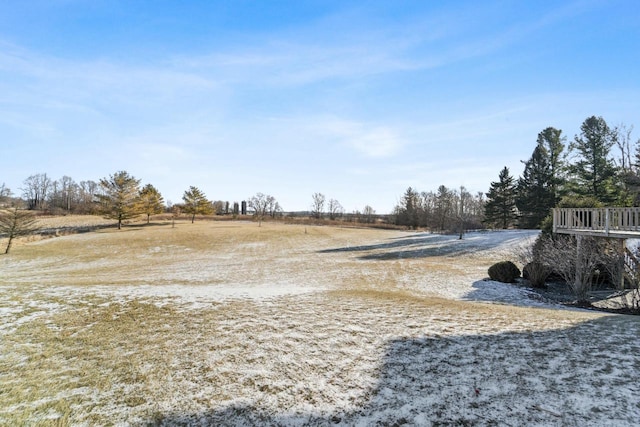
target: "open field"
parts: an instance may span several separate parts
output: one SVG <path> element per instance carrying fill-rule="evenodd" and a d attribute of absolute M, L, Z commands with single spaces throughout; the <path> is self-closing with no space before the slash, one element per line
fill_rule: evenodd
<path fill-rule="evenodd" d="M 455 237 L 396 231 L 231 222 L 178 223 L 96 231 L 16 244 L 11 254 L 0 257 L 0 425 L 483 425 L 632 426 L 640 420 L 640 321 L 633 317 L 566 309 L 541 300 L 525 289 L 484 280 L 489 264 L 514 257 L 517 247 L 532 238 L 533 232 L 516 231 L 468 234 L 462 242 Z"/>

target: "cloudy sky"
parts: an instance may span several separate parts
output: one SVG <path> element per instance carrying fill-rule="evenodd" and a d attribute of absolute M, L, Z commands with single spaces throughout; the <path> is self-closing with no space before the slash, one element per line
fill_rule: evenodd
<path fill-rule="evenodd" d="M 640 125 L 640 2 L 634 0 L 536 1 L 216 1 L 0 0 L 0 179 L 18 195 L 26 177 L 41 172 L 56 180 L 66 174 L 77 181 L 100 179 L 121 170 L 157 187 L 168 201 L 178 202 L 189 185 L 198 186 L 212 200 L 240 201 L 260 191 L 275 196 L 285 210 L 307 210 L 316 191 L 338 200 L 348 212 L 370 205 L 379 213 L 389 213 L 409 185 L 423 191 L 463 185 L 472 192 L 485 191 L 505 165 L 517 176 L 533 150 L 538 132 L 550 125 L 561 129 L 570 142 L 587 116 L 603 116 L 609 124 Z"/>

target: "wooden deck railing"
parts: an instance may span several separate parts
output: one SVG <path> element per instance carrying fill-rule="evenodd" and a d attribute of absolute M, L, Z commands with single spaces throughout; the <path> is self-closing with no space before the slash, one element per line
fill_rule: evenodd
<path fill-rule="evenodd" d="M 553 209 L 553 229 L 554 233 L 598 232 L 600 234 L 605 234 L 625 232 L 634 233 L 632 232 L 640 233 L 640 208 L 636 207 L 630 208 L 557 208 Z"/>

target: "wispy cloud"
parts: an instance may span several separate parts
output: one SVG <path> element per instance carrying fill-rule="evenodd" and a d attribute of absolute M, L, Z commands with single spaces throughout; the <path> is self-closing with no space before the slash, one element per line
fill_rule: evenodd
<path fill-rule="evenodd" d="M 360 122 L 341 119 L 327 119 L 319 121 L 320 125 L 319 128 L 330 135 L 334 136 L 343 144 L 368 157 L 379 158 L 391 157 L 399 152 L 405 144 L 394 130 L 388 127 L 377 124 Z"/>
<path fill-rule="evenodd" d="M 80 169 L 63 170 L 66 158 L 86 166 L 87 175 L 73 178 L 94 179 L 123 168 L 178 197 L 187 185 L 208 185 L 212 196 L 223 187 L 230 197 L 244 197 L 254 190 L 289 193 L 291 201 L 319 190 L 345 199 L 358 197 L 391 200 L 409 185 L 427 190 L 441 184 L 484 190 L 503 165 L 511 166 L 515 175 L 532 149 L 537 133 L 547 126 L 561 127 L 570 140 L 587 115 L 602 115 L 609 120 L 634 124 L 638 92 L 630 78 L 621 83 L 615 71 L 600 79 L 599 70 L 586 73 L 577 85 L 565 69 L 548 71 L 564 53 L 548 42 L 563 38 L 562 24 L 590 24 L 598 12 L 610 11 L 600 0 L 578 1 L 561 5 L 535 4 L 525 6 L 497 1 L 478 3 L 439 4 L 414 2 L 389 16 L 390 5 L 340 5 L 321 18 L 309 15 L 298 22 L 253 29 L 226 28 L 190 41 L 188 32 L 175 33 L 184 39 L 166 48 L 166 57 L 156 51 L 148 57 L 139 56 L 156 29 L 140 29 L 143 36 L 135 52 L 124 45 L 93 54 L 60 50 L 28 48 L 0 41 L 0 130 L 9 145 L 39 147 L 39 158 L 47 160 L 58 153 L 60 173 L 72 175 Z M 33 164 L 32 149 L 13 167 L 18 178 Z M 564 45 L 579 48 L 579 37 L 574 34 Z M 344 187 L 344 176 L 351 178 L 355 189 Z M 221 187 L 215 180 L 235 176 Z M 622 62 L 629 69 L 632 62 L 625 57 Z M 382 211 L 385 201 L 376 205 Z"/>

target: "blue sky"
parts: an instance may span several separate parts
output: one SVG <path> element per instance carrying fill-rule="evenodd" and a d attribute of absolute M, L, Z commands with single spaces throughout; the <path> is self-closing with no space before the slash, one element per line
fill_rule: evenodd
<path fill-rule="evenodd" d="M 17 194 L 28 175 L 46 173 L 55 180 L 66 174 L 77 181 L 95 180 L 123 170 L 159 189 L 166 199 L 178 203 L 188 186 L 199 186 L 211 200 L 241 201 L 260 191 L 275 196 L 285 210 L 307 210 L 316 191 L 338 200 L 348 212 L 370 205 L 379 213 L 389 213 L 407 187 L 434 191 L 439 185 L 485 192 L 505 165 L 517 177 L 533 150 L 538 132 L 550 125 L 561 129 L 570 143 L 587 116 L 603 116 L 609 124 L 639 125 L 640 1 L 627 1 L 202 1 L 0 0 L 0 179 Z"/>

